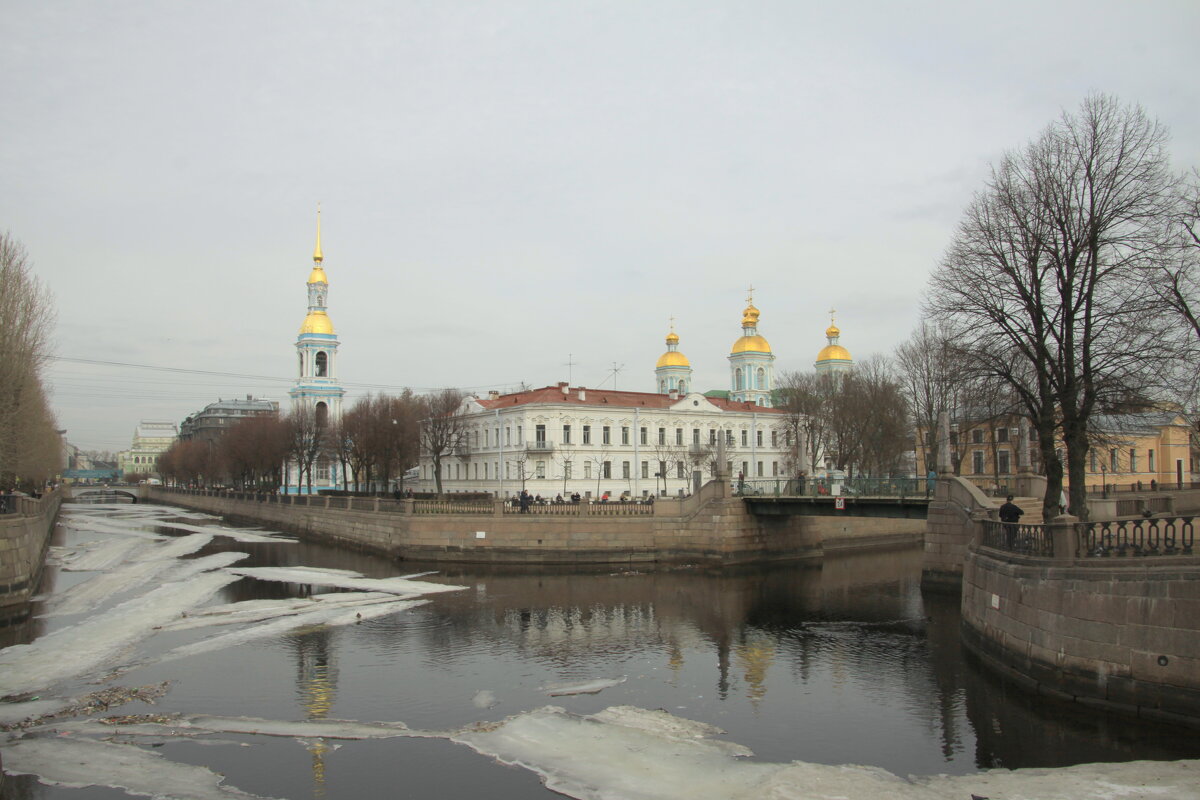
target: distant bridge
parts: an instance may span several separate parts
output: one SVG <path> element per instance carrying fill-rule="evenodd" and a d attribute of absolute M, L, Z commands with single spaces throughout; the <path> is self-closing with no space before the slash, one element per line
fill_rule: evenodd
<path fill-rule="evenodd" d="M 920 519 L 926 519 L 934 488 L 930 481 L 920 478 L 857 478 L 838 481 L 818 480 L 753 479 L 734 483 L 735 494 L 741 496 L 750 512 L 760 516 L 842 516 Z"/>
<path fill-rule="evenodd" d="M 85 497 L 93 498 L 118 495 L 130 498 L 135 505 L 143 496 L 143 488 L 139 486 L 126 486 L 116 487 L 71 485 L 66 487 L 65 497 L 68 501 Z"/>

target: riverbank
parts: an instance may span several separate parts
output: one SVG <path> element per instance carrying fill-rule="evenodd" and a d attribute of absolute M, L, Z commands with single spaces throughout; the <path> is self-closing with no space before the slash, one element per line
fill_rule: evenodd
<path fill-rule="evenodd" d="M 44 563 L 44 556 L 62 500 L 61 490 L 53 490 L 40 498 L 16 497 L 17 509 L 0 516 L 0 615 L 7 619 L 12 612 L 27 608 L 34 592 Z"/>
<path fill-rule="evenodd" d="M 538 509 L 525 515 L 498 501 L 433 504 L 357 498 L 316 498 L 270 495 L 259 496 L 148 486 L 144 496 L 154 502 L 182 506 L 244 522 L 266 525 L 309 539 L 380 554 L 396 559 L 441 562 L 551 564 L 739 564 L 821 558 L 826 551 L 907 546 L 922 542 L 925 520 L 805 516 L 760 518 L 748 512 L 742 499 L 730 497 L 723 482 L 711 482 L 690 498 L 669 498 L 648 505 L 613 503 Z"/>

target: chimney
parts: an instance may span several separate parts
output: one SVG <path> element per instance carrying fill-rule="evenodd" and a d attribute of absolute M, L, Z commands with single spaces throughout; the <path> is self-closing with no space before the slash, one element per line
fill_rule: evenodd
<path fill-rule="evenodd" d="M 679 396 L 679 392 L 677 388 L 672 388 L 669 392 L 669 399 L 673 400 L 678 400 Z"/>
<path fill-rule="evenodd" d="M 569 395 L 569 387 L 568 382 L 564 382 L 560 381 L 558 385 L 564 396 Z"/>
<path fill-rule="evenodd" d="M 586 401 L 585 387 L 579 387 L 578 392 L 578 397 L 580 401 Z"/>
<path fill-rule="evenodd" d="M 489 390 L 488 394 L 489 400 L 494 400 L 498 399 L 499 395 L 499 390 Z"/>

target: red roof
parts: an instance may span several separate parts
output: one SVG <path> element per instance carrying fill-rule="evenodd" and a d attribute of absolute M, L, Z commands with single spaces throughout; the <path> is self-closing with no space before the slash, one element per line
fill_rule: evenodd
<path fill-rule="evenodd" d="M 602 407 L 666 409 L 679 403 L 685 396 L 680 396 L 672 399 L 669 395 L 654 393 L 591 389 L 572 387 L 567 395 L 563 393 L 563 384 L 491 397 L 475 398 L 484 409 L 493 409 L 531 404 L 564 404 L 591 407 Z M 705 397 L 705 401 L 722 410 L 729 411 L 780 414 L 784 413 L 781 409 L 762 407 L 751 402 L 735 401 L 719 398 Z M 582 390 L 585 399 L 579 398 Z"/>

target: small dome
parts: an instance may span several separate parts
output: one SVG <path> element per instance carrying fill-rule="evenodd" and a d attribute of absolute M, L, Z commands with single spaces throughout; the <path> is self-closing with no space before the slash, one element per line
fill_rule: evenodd
<path fill-rule="evenodd" d="M 833 323 L 827 329 L 825 333 L 826 337 L 832 338 L 840 336 L 840 330 Z"/>
<path fill-rule="evenodd" d="M 661 356 L 656 364 L 656 368 L 671 367 L 690 367 L 690 363 L 685 355 L 677 351 L 668 351 Z"/>
<path fill-rule="evenodd" d="M 672 331 L 667 335 L 666 340 L 667 345 L 678 344 L 679 340 L 679 336 Z"/>
<path fill-rule="evenodd" d="M 816 360 L 819 362 L 830 360 L 837 360 L 852 361 L 851 356 L 847 349 L 839 345 L 828 345 L 819 352 Z"/>
<path fill-rule="evenodd" d="M 300 329 L 300 334 L 307 334 L 311 333 L 320 334 L 334 334 L 335 332 L 330 319 L 326 313 L 321 311 L 312 311 L 307 316 Z"/>
<path fill-rule="evenodd" d="M 755 336 L 741 336 L 734 344 L 731 352 L 734 354 L 746 352 L 754 352 L 771 353 L 771 347 L 765 338 L 756 334 Z"/>
<path fill-rule="evenodd" d="M 759 311 L 753 304 L 749 304 L 745 309 L 742 323 L 743 327 L 752 327 L 757 326 L 760 313 Z"/>
<path fill-rule="evenodd" d="M 316 264 L 313 268 L 307 282 L 308 284 L 323 283 L 328 284 L 328 282 L 323 269 L 320 264 Z"/>

